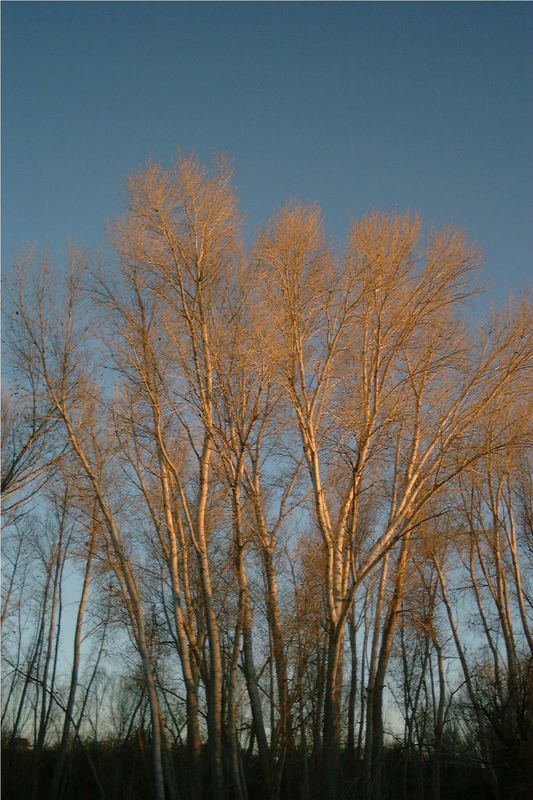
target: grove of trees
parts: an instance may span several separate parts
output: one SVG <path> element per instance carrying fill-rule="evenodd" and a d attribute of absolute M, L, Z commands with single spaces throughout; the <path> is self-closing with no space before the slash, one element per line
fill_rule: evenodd
<path fill-rule="evenodd" d="M 223 158 L 209 168 L 186 156 L 166 171 L 152 163 L 129 179 L 125 213 L 108 229 L 115 259 L 99 266 L 82 251 L 71 250 L 66 269 L 55 270 L 48 257 L 31 252 L 16 262 L 6 291 L 2 450 L 3 548 L 3 790 L 7 798 L 153 798 L 157 800 L 342 800 L 437 800 L 530 798 L 533 753 L 532 428 L 533 324 L 528 297 L 514 298 L 472 324 L 471 298 L 479 291 L 480 252 L 457 230 L 425 231 L 418 216 L 374 212 L 352 223 L 343 250 L 332 247 L 318 208 L 287 204 L 245 248 L 231 168 Z"/>

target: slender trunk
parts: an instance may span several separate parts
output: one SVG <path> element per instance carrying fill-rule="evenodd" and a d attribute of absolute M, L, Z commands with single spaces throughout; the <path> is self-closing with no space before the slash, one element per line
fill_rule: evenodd
<path fill-rule="evenodd" d="M 507 582 L 507 577 L 502 559 L 502 553 L 500 535 L 499 523 L 495 515 L 494 521 L 495 533 L 494 552 L 498 600 L 497 607 L 506 650 L 507 658 L 509 680 L 513 688 L 515 687 L 518 673 L 518 664 L 509 599 L 509 594 Z"/>
<path fill-rule="evenodd" d="M 369 603 L 372 595 L 371 590 L 373 580 L 371 579 L 365 593 L 363 617 L 364 630 L 359 684 L 360 688 L 359 698 L 360 708 L 360 718 L 358 727 L 357 748 L 357 754 L 359 761 L 363 752 L 363 742 L 366 723 L 366 714 L 367 704 L 366 691 L 367 683 L 366 668 L 370 628 L 369 611 Z"/>
<path fill-rule="evenodd" d="M 375 740 L 374 730 L 376 722 L 375 718 L 376 704 L 374 700 L 377 684 L 377 674 L 379 639 L 379 634 L 385 599 L 385 593 L 388 575 L 389 555 L 387 554 L 383 561 L 380 579 L 376 601 L 370 661 L 368 669 L 367 697 L 366 706 L 366 728 L 364 757 L 365 787 L 367 799 L 372 797 L 373 778 L 375 770 L 373 744 Z"/>
<path fill-rule="evenodd" d="M 261 501 L 261 492 L 256 464 L 254 464 L 255 472 L 251 489 L 261 548 L 261 555 L 265 577 L 267 613 L 272 650 L 274 660 L 277 686 L 279 711 L 279 722 L 272 729 L 272 737 L 277 729 L 277 741 L 272 742 L 273 748 L 278 750 L 277 757 L 279 762 L 283 760 L 285 751 L 293 747 L 293 739 L 291 726 L 287 668 L 279 605 L 279 598 L 277 577 L 274 562 L 274 543 L 268 532 Z"/>
<path fill-rule="evenodd" d="M 237 730 L 237 689 L 238 669 L 240 654 L 240 643 L 242 634 L 243 620 L 242 591 L 240 591 L 239 607 L 234 635 L 231 661 L 229 667 L 229 675 L 227 695 L 227 718 L 226 722 L 227 740 L 231 778 L 235 800 L 244 800 L 244 788 L 242 783 L 239 762 Z"/>
<path fill-rule="evenodd" d="M 7 589 L 2 600 L 2 610 L 0 618 L 0 627 L 2 627 L 6 619 L 14 587 L 15 579 L 21 555 L 23 540 L 22 536 L 19 536 L 17 547 Z"/>
<path fill-rule="evenodd" d="M 511 555 L 513 570 L 513 574 L 516 590 L 517 599 L 523 631 L 527 641 L 531 655 L 533 656 L 533 636 L 530 628 L 525 605 L 525 601 L 521 571 L 518 557 L 516 533 L 516 528 L 512 503 L 510 499 L 508 503 L 509 511 L 509 523 L 505 528 L 509 549 Z"/>
<path fill-rule="evenodd" d="M 96 519 L 93 517 L 89 542 L 82 589 L 78 610 L 74 635 L 73 656 L 70 685 L 66 708 L 61 740 L 57 759 L 54 771 L 50 793 L 50 800 L 55 800 L 60 794 L 60 787 L 68 746 L 75 700 L 77 693 L 81 646 L 81 636 L 90 582 L 91 569 L 94 552 L 97 529 Z"/>
<path fill-rule="evenodd" d="M 351 761 L 355 762 L 355 712 L 357 692 L 358 676 L 358 659 L 356 638 L 357 630 L 353 609 L 349 621 L 349 633 L 350 651 L 351 655 L 350 664 L 351 673 L 348 700 L 348 721 L 347 750 Z"/>
<path fill-rule="evenodd" d="M 213 800 L 224 800 L 224 783 L 222 753 L 222 662 L 219 634 L 212 589 L 205 517 L 208 493 L 210 464 L 212 452 L 210 437 L 206 434 L 201 456 L 200 471 L 200 488 L 197 506 L 197 532 L 199 547 L 199 562 L 201 583 L 209 646 L 209 684 L 207 694 L 208 705 L 207 714 L 209 740 L 208 743 L 212 778 Z"/>
<path fill-rule="evenodd" d="M 446 610 L 450 627 L 463 672 L 469 698 L 475 715 L 479 733 L 479 742 L 482 758 L 484 759 L 494 800 L 500 800 L 501 796 L 497 778 L 491 760 L 490 751 L 486 740 L 483 716 L 477 699 L 470 672 L 453 613 L 442 568 L 437 558 L 434 558 L 434 564 L 439 580 L 442 596 Z"/>
<path fill-rule="evenodd" d="M 434 726 L 434 742 L 431 766 L 431 796 L 432 800 L 440 800 L 441 796 L 441 769 L 442 747 L 445 712 L 446 690 L 443 650 L 434 636 L 434 644 L 437 654 L 438 676 L 439 691 Z"/>
<path fill-rule="evenodd" d="M 149 695 L 152 723 L 152 753 L 154 774 L 155 800 L 165 800 L 165 793 L 161 749 L 160 706 L 155 685 L 150 652 L 146 637 L 144 614 L 136 578 L 124 546 L 112 512 L 104 497 L 98 477 L 81 445 L 70 417 L 63 404 L 51 388 L 51 394 L 63 419 L 72 447 L 93 487 L 96 499 L 109 533 L 117 563 L 117 577 L 123 589 L 123 597 L 132 626 L 133 632 L 142 662 Z"/>
<path fill-rule="evenodd" d="M 473 556 L 474 549 L 471 548 L 469 563 L 469 571 L 482 625 L 488 646 L 492 654 L 494 667 L 495 684 L 499 697 L 502 698 L 502 688 L 500 672 L 500 656 L 494 642 L 490 627 L 485 612 L 483 600 L 477 578 L 476 573 Z M 482 556 L 478 546 L 476 547 L 481 567 L 486 580 L 488 577 Z"/>
<path fill-rule="evenodd" d="M 326 795 L 329 800 L 336 800 L 339 792 L 340 767 L 341 725 L 341 710 L 343 679 L 342 669 L 343 669 L 342 659 L 344 639 L 342 628 L 336 627 L 329 633 L 326 670 L 323 734 L 323 760 L 326 782 Z"/>
<path fill-rule="evenodd" d="M 65 521 L 65 507 L 63 507 L 59 530 L 59 536 L 57 544 L 52 550 L 53 562 L 53 573 L 51 606 L 46 651 L 42 676 L 40 682 L 42 692 L 39 728 L 34 750 L 32 789 L 32 800 L 38 797 L 42 755 L 46 736 L 52 700 L 48 693 L 48 679 L 56 634 L 56 616 L 58 612 L 60 597 L 60 583 L 62 575 L 62 568 L 64 563 L 63 540 Z M 53 684 L 49 689 L 53 695 Z M 52 573 L 52 563 L 48 567 Z M 57 640 L 56 642 L 56 656 L 57 654 Z"/>
<path fill-rule="evenodd" d="M 372 792 L 370 796 L 380 800 L 383 794 L 382 785 L 383 751 L 384 738 L 383 719 L 383 696 L 385 684 L 385 679 L 399 616 L 399 612 L 405 585 L 409 552 L 409 536 L 403 538 L 396 570 L 395 581 L 393 594 L 382 631 L 380 647 L 371 700 L 372 704 L 372 736 L 370 744 L 372 752 L 371 758 L 372 768 Z"/>
<path fill-rule="evenodd" d="M 322 736 L 323 728 L 323 712 L 324 706 L 325 682 L 326 644 L 320 637 L 317 631 L 316 644 L 316 673 L 313 709 L 313 749 L 316 761 L 320 758 L 323 747 L 323 740 Z"/>
<path fill-rule="evenodd" d="M 195 675 L 182 604 L 182 596 L 180 584 L 178 539 L 176 531 L 176 525 L 182 535 L 180 520 L 175 520 L 172 511 L 168 470 L 161 455 L 159 464 L 160 468 L 164 509 L 168 542 L 162 542 L 164 554 L 171 582 L 174 617 L 178 648 L 186 691 L 187 746 L 190 763 L 190 778 L 188 788 L 192 800 L 201 796 L 201 741 L 199 719 L 198 682 Z M 185 537 L 180 535 L 182 562 L 186 557 L 184 551 L 186 547 Z M 156 420 L 156 429 L 161 450 L 161 432 L 158 418 Z M 189 624 L 189 638 L 194 635 Z"/>
<path fill-rule="evenodd" d="M 275 667 L 279 712 L 276 741 L 273 741 L 273 747 L 276 752 L 271 755 L 277 759 L 276 781 L 279 785 L 282 779 L 283 766 L 287 750 L 293 749 L 294 744 L 291 723 L 287 668 L 279 606 L 278 588 L 272 549 L 268 547 L 262 547 L 262 555 L 266 581 L 266 598 L 272 651 Z"/>
<path fill-rule="evenodd" d="M 243 470 L 242 455 L 235 469 L 232 489 L 233 517 L 235 540 L 237 574 L 239 583 L 240 612 L 242 621 L 243 649 L 245 676 L 259 751 L 259 757 L 264 774 L 266 794 L 270 798 L 272 787 L 272 780 L 275 776 L 271 759 L 264 725 L 263 714 L 254 660 L 253 649 L 252 615 L 245 561 L 245 546 L 242 523 L 241 486 Z"/>
<path fill-rule="evenodd" d="M 30 685 L 36 681 L 36 677 L 34 671 L 39 658 L 43 640 L 45 628 L 45 619 L 48 602 L 48 593 L 50 577 L 51 576 L 47 575 L 43 599 L 41 603 L 40 622 L 28 661 L 28 664 L 24 672 L 20 671 L 24 678 L 24 682 L 16 713 L 8 747 L 9 756 L 13 754 L 15 740 L 19 732 L 19 728 L 22 720 L 28 692 Z"/>

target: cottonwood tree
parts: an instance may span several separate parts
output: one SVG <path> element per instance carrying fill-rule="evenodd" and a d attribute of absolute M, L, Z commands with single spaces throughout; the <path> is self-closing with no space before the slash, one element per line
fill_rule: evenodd
<path fill-rule="evenodd" d="M 194 158 L 181 158 L 168 171 L 152 164 L 129 180 L 126 213 L 109 228 L 117 263 L 86 280 L 76 253 L 61 298 L 46 262 L 34 283 L 21 274 L 12 315 L 20 374 L 38 423 L 14 420 L 7 492 L 26 498 L 60 452 L 89 528 L 70 682 L 52 794 L 59 795 L 76 707 L 86 714 L 92 675 L 79 702 L 80 638 L 89 583 L 107 576 L 110 592 L 141 659 L 139 706 L 129 710 L 130 728 L 149 713 L 155 796 L 160 800 L 181 790 L 191 797 L 245 797 L 250 787 L 245 768 L 256 749 L 264 794 L 273 799 L 288 791 L 301 764 L 307 795 L 319 776 L 324 797 L 340 796 L 342 772 L 358 772 L 368 800 L 385 794 L 384 686 L 395 679 L 395 643 L 402 661 L 407 748 L 432 751 L 432 797 L 440 795 L 443 743 L 452 688 L 446 670 L 449 642 L 455 646 L 477 727 L 483 732 L 484 709 L 452 600 L 453 559 L 458 562 L 494 664 L 495 687 L 502 702 L 512 682 L 521 686 L 523 643 L 531 648 L 530 596 L 524 558 L 531 543 L 528 401 L 532 370 L 533 335 L 528 301 L 513 301 L 472 330 L 461 309 L 475 291 L 480 254 L 457 230 L 424 233 L 418 216 L 373 213 L 352 224 L 344 252 L 333 251 L 317 208 L 287 206 L 269 222 L 246 253 L 231 171 L 224 159 L 207 170 Z M 180 742 L 183 719 L 190 778 L 175 777 L 166 729 Z M 24 541 L 16 538 L 7 601 L 16 593 Z M 409 595 L 418 591 L 421 611 L 406 623 Z M 492 743 L 481 732 L 481 757 L 489 763 Z M 203 739 L 209 756 L 209 783 L 202 774 Z M 340 764 L 345 732 L 352 760 Z M 409 670 L 408 646 L 416 654 L 419 672 Z M 243 752 L 243 719 L 250 734 Z"/>
<path fill-rule="evenodd" d="M 327 247 L 318 210 L 295 207 L 283 210 L 260 235 L 256 251 L 272 316 L 272 338 L 280 344 L 274 356 L 294 412 L 309 473 L 316 517 L 326 553 L 324 581 L 327 600 L 329 639 L 324 717 L 324 751 L 328 764 L 333 765 L 339 751 L 343 645 L 347 617 L 359 584 L 401 538 L 406 566 L 410 534 L 427 515 L 435 515 L 434 502 L 442 488 L 494 445 L 478 438 L 477 424 L 490 413 L 496 415 L 511 393 L 521 393 L 523 372 L 531 358 L 531 322 L 529 308 L 525 305 L 494 319 L 491 336 L 479 334 L 479 343 L 471 341 L 454 308 L 471 293 L 470 278 L 479 265 L 479 255 L 458 232 L 446 231 L 430 235 L 424 248 L 420 243 L 420 221 L 416 218 L 374 214 L 353 225 L 346 257 L 340 265 Z M 368 487 L 370 468 L 379 462 L 390 486 L 380 530 L 355 563 L 353 553 L 361 493 Z M 338 792 L 335 766 L 329 768 L 329 796 Z M 504 420 L 497 431 L 500 442 L 512 434 Z M 372 735 L 383 738 L 380 724 Z M 338 501 L 338 485 L 344 493 Z"/>
<path fill-rule="evenodd" d="M 125 219 L 114 228 L 114 243 L 124 268 L 131 274 L 142 270 L 142 281 L 160 304 L 162 327 L 172 353 L 171 364 L 178 374 L 178 393 L 187 395 L 184 408 L 173 411 L 179 432 L 190 442 L 194 469 L 186 492 L 183 474 L 172 450 L 165 446 L 159 399 L 161 376 L 154 373 L 154 363 L 137 285 L 137 310 L 142 312 L 133 321 L 133 329 L 143 340 L 134 355 L 139 361 L 142 389 L 148 396 L 158 448 L 165 509 L 165 532 L 176 545 L 172 559 L 177 559 L 177 533 L 172 530 L 176 524 L 183 524 L 197 561 L 209 651 L 209 676 L 207 684 L 209 747 L 214 797 L 223 797 L 222 709 L 223 666 L 212 579 L 207 512 L 211 487 L 216 436 L 214 425 L 214 387 L 216 376 L 214 353 L 220 333 L 232 312 L 227 289 L 232 285 L 231 276 L 241 256 L 236 198 L 230 184 L 231 171 L 223 161 L 214 176 L 210 177 L 195 159 L 183 159 L 167 174 L 153 167 L 131 179 L 129 187 L 130 210 Z M 178 496 L 180 522 L 173 518 L 170 509 L 171 481 Z M 184 665 L 190 705 L 195 691 L 194 680 Z M 175 606 L 180 604 L 174 569 Z M 183 639 L 180 646 L 183 661 L 187 649 Z M 184 623 L 177 608 L 178 631 Z M 189 487 L 193 480 L 196 484 L 194 491 Z"/>
<path fill-rule="evenodd" d="M 73 255 L 64 295 L 59 297 L 53 293 L 48 265 L 44 262 L 32 287 L 20 276 L 16 305 L 17 336 L 31 369 L 39 377 L 39 391 L 53 406 L 62 425 L 66 443 L 77 461 L 82 474 L 94 493 L 109 538 L 110 562 L 118 582 L 145 671 L 150 701 L 152 725 L 155 793 L 157 800 L 164 800 L 164 782 L 161 755 L 161 715 L 146 632 L 146 626 L 138 580 L 113 507 L 110 476 L 106 470 L 110 449 L 110 443 L 103 425 L 104 420 L 97 418 L 96 404 L 100 398 L 98 387 L 89 370 L 83 347 L 86 341 L 88 320 L 80 311 L 81 297 L 79 289 L 79 263 Z"/>

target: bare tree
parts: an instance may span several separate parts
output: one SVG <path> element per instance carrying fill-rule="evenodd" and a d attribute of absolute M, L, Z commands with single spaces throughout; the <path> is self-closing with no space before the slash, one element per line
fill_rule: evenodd
<path fill-rule="evenodd" d="M 318 212 L 313 209 L 287 208 L 261 234 L 256 254 L 265 274 L 264 293 L 271 300 L 272 338 L 279 343 L 273 355 L 293 409 L 313 491 L 315 514 L 327 556 L 324 578 L 328 609 L 329 644 L 324 724 L 324 748 L 328 765 L 334 764 L 339 750 L 343 644 L 346 621 L 357 587 L 400 538 L 404 539 L 425 518 L 439 512 L 428 505 L 456 475 L 480 458 L 491 445 L 477 437 L 477 423 L 489 412 L 494 414 L 512 391 L 521 392 L 522 372 L 531 360 L 531 331 L 528 308 L 511 309 L 493 323 L 494 336 L 479 334 L 480 344 L 471 343 L 453 308 L 470 294 L 469 277 L 479 264 L 479 255 L 458 232 L 446 231 L 430 236 L 419 267 L 420 222 L 417 218 L 372 215 L 353 226 L 347 257 L 340 268 L 326 245 Z M 390 485 L 381 530 L 355 563 L 353 545 L 358 525 L 359 502 L 378 463 Z M 329 768 L 331 798 L 337 794 L 336 768 Z M 497 434 L 499 440 L 513 434 L 502 420 Z"/>
<path fill-rule="evenodd" d="M 159 704 L 147 639 L 142 603 L 136 576 L 107 493 L 108 483 L 104 474 L 107 446 L 96 419 L 94 401 L 98 394 L 97 388 L 91 382 L 92 377 L 84 368 L 82 347 L 85 340 L 87 322 L 80 313 L 80 301 L 78 272 L 79 264 L 73 255 L 65 295 L 59 302 L 52 298 L 49 270 L 44 263 L 31 293 L 29 285 L 21 278 L 18 287 L 16 322 L 18 339 L 34 372 L 39 376 L 40 392 L 49 399 L 60 419 L 67 442 L 96 498 L 108 534 L 113 557 L 111 562 L 119 583 L 146 674 L 151 707 L 152 722 L 155 789 L 157 800 L 164 800 L 164 784 L 161 757 L 161 740 Z"/>
<path fill-rule="evenodd" d="M 506 788 L 493 763 L 498 737 L 507 736 L 517 752 L 524 744 L 527 665 L 533 648 L 528 564 L 532 551 L 530 390 L 533 364 L 533 330 L 528 299 L 512 301 L 477 326 L 467 324 L 462 306 L 476 292 L 480 253 L 456 230 L 424 232 L 418 216 L 372 213 L 351 225 L 345 251 L 335 253 L 316 207 L 286 206 L 269 222 L 246 253 L 230 166 L 223 158 L 207 169 L 194 158 L 179 158 L 167 171 L 152 163 L 129 180 L 126 213 L 109 228 L 117 263 L 88 276 L 85 257 L 72 250 L 63 282 L 58 281 L 46 257 L 33 278 L 31 259 L 19 266 L 11 313 L 12 376 L 5 401 L 3 494 L 8 523 L 3 612 L 9 644 L 5 660 L 9 685 L 2 718 L 14 752 L 21 732 L 34 728 L 33 797 L 41 793 L 46 744 L 59 741 L 50 797 L 69 791 L 69 768 L 86 736 L 94 742 L 110 730 L 123 752 L 134 747 L 142 765 L 126 786 L 148 780 L 147 759 L 151 753 L 154 797 L 248 797 L 258 785 L 269 800 L 299 791 L 306 798 L 316 789 L 331 800 L 360 787 L 368 800 L 407 795 L 414 765 L 431 762 L 416 784 L 436 800 L 442 793 L 447 737 L 454 719 L 465 737 L 479 736 L 474 751 L 496 797 Z M 43 558 L 27 620 L 21 609 L 31 590 L 32 517 L 17 516 L 44 501 L 43 485 L 55 474 L 63 481 L 62 526 Z M 63 568 L 67 559 L 83 574 L 72 631 L 70 676 L 61 678 Z M 392 692 L 404 717 L 401 787 L 391 785 L 385 699 Z M 122 631 L 133 690 L 126 694 L 105 674 L 113 618 Z M 474 615 L 475 658 L 470 655 L 463 612 Z M 98 765 L 91 761 L 92 781 L 102 795 L 108 784 Z M 506 725 L 497 729 L 494 709 L 505 710 Z M 84 657 L 85 639 L 94 649 Z M 101 601 L 102 619 L 93 618 Z"/>

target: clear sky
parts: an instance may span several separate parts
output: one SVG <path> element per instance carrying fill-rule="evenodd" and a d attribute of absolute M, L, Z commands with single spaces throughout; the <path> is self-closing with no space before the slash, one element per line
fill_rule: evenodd
<path fill-rule="evenodd" d="M 104 244 L 104 223 L 120 211 L 125 177 L 150 158 L 168 166 L 179 147 L 208 160 L 213 152 L 224 151 L 234 159 L 242 209 L 247 213 L 247 238 L 289 197 L 321 204 L 334 240 L 342 242 L 350 218 L 372 209 L 419 210 L 428 224 L 461 226 L 484 249 L 491 296 L 497 299 L 528 284 L 532 236 L 532 200 L 531 179 L 533 136 L 531 48 L 533 8 L 530 3 L 313 3 L 3 2 L 2 6 L 3 160 L 3 262 L 7 268 L 14 250 L 26 243 L 46 244 L 57 254 L 73 241 L 90 248 Z"/>

